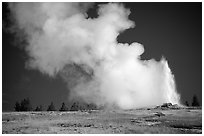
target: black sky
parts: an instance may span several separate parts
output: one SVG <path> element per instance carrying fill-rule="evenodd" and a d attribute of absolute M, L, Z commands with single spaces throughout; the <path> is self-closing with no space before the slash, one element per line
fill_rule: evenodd
<path fill-rule="evenodd" d="M 142 55 L 142 59 L 149 59 L 154 58 L 159 61 L 163 55 L 168 60 L 170 68 L 175 76 L 178 91 L 181 95 L 182 102 L 188 101 L 190 104 L 195 93 L 199 99 L 200 104 L 202 104 L 202 2 L 188 3 L 181 2 L 183 3 L 124 3 L 126 8 L 130 8 L 131 12 L 129 18 L 136 23 L 136 28 L 128 30 L 124 32 L 118 37 L 118 41 L 123 43 L 125 42 L 129 43 L 138 42 L 144 45 L 145 53 Z M 51 78 L 35 70 L 30 70 L 25 68 L 25 62 L 27 58 L 26 53 L 21 49 L 17 47 L 14 35 L 8 32 L 6 28 L 2 28 L 2 103 L 3 111 L 13 110 L 14 105 L 16 101 L 20 101 L 24 98 L 29 97 L 34 108 L 37 105 L 42 104 L 45 109 L 52 100 L 58 110 L 62 102 L 68 102 L 69 91 L 67 90 L 66 85 L 60 77 Z M 3 3 L 2 13 L 3 27 L 9 26 L 12 22 L 8 22 L 9 15 L 9 11 L 6 3 Z M 96 3 L 94 8 L 89 11 L 89 15 L 92 16 L 96 15 L 95 9 L 97 5 Z"/>

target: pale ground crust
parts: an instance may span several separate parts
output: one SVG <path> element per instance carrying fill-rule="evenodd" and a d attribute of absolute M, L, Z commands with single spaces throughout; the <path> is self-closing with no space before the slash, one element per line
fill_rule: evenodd
<path fill-rule="evenodd" d="M 2 112 L 2 133 L 15 134 L 21 134 L 25 133 L 30 134 L 37 134 L 41 133 L 46 134 L 55 133 L 74 134 L 78 133 L 89 134 L 110 134 L 114 133 L 116 134 L 153 133 L 171 134 L 174 133 L 178 134 L 183 133 L 202 133 L 202 109 L 187 109 L 169 109 L 165 110 L 159 109 L 148 109 L 126 110 L 113 110 L 109 111 L 103 110 L 82 111 L 70 112 L 72 111 L 64 112 L 14 112 Z"/>

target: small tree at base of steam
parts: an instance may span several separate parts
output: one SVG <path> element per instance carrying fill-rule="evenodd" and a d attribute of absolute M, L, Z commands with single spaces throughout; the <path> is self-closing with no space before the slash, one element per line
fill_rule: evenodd
<path fill-rule="evenodd" d="M 47 111 L 56 111 L 54 105 L 52 101 L 51 103 L 48 107 Z"/>
<path fill-rule="evenodd" d="M 59 111 L 68 111 L 68 109 L 63 101 L 62 106 Z"/>
<path fill-rule="evenodd" d="M 42 110 L 42 105 L 38 106 L 37 106 L 35 110 L 36 111 L 42 111 L 43 109 Z"/>

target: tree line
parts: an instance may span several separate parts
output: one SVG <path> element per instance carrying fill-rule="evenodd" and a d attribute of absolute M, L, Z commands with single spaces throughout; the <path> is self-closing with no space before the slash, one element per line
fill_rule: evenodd
<path fill-rule="evenodd" d="M 59 111 L 75 111 L 82 110 L 80 111 L 87 110 L 93 110 L 97 109 L 97 106 L 94 104 L 90 104 L 75 102 L 72 104 L 70 108 L 68 108 L 64 102 L 63 102 L 61 106 L 58 110 Z M 44 111 L 46 110 L 43 110 L 43 106 L 41 105 L 40 105 L 33 109 L 33 108 L 29 99 L 30 98 L 25 98 L 27 99 L 24 99 L 20 102 L 16 102 L 14 107 L 15 111 Z M 193 97 L 191 106 L 196 107 L 200 106 L 198 99 L 195 95 Z M 53 102 L 51 102 L 50 106 L 49 104 L 46 111 L 57 111 L 57 109 L 55 107 Z M 187 100 L 185 103 L 186 106 L 190 106 L 190 105 Z"/>
<path fill-rule="evenodd" d="M 62 103 L 61 107 L 57 110 L 55 107 L 53 102 L 51 102 L 48 106 L 46 110 L 47 111 L 71 111 L 86 110 L 93 110 L 97 109 L 97 106 L 94 104 L 90 104 L 75 102 L 72 104 L 70 108 L 68 108 L 64 102 Z M 29 98 L 25 98 L 27 99 L 24 99 L 20 102 L 16 102 L 14 107 L 15 111 L 46 111 L 44 110 L 42 105 L 36 106 L 36 108 L 33 108 L 32 106 Z"/>
<path fill-rule="evenodd" d="M 199 107 L 200 105 L 200 104 L 197 97 L 196 96 L 195 94 L 193 97 L 191 106 L 195 107 Z M 190 106 L 190 105 L 187 100 L 185 103 L 186 106 Z"/>

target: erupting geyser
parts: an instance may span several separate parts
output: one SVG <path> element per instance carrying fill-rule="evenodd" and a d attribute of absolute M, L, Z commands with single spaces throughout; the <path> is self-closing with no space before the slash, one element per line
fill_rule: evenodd
<path fill-rule="evenodd" d="M 129 44 L 117 43 L 117 37 L 119 33 L 127 29 L 134 27 L 134 22 L 128 19 L 128 15 L 130 14 L 130 10 L 126 9 L 122 4 L 111 3 L 102 5 L 99 6 L 97 18 L 88 18 L 86 13 L 92 4 L 88 3 L 12 3 L 9 6 L 17 28 L 25 33 L 28 44 L 24 47 L 30 58 L 26 64 L 31 68 L 36 69 L 50 76 L 60 75 L 66 81 L 71 92 L 69 96 L 71 98 L 79 97 L 88 103 L 94 103 L 98 105 L 114 105 L 123 109 L 127 109 L 152 106 L 168 102 L 175 104 L 179 104 L 179 100 L 180 98 L 176 90 L 174 79 L 165 57 L 158 61 L 153 59 L 144 61 L 140 59 L 140 55 L 145 51 L 141 44 L 135 42 L 129 45 Z"/>

